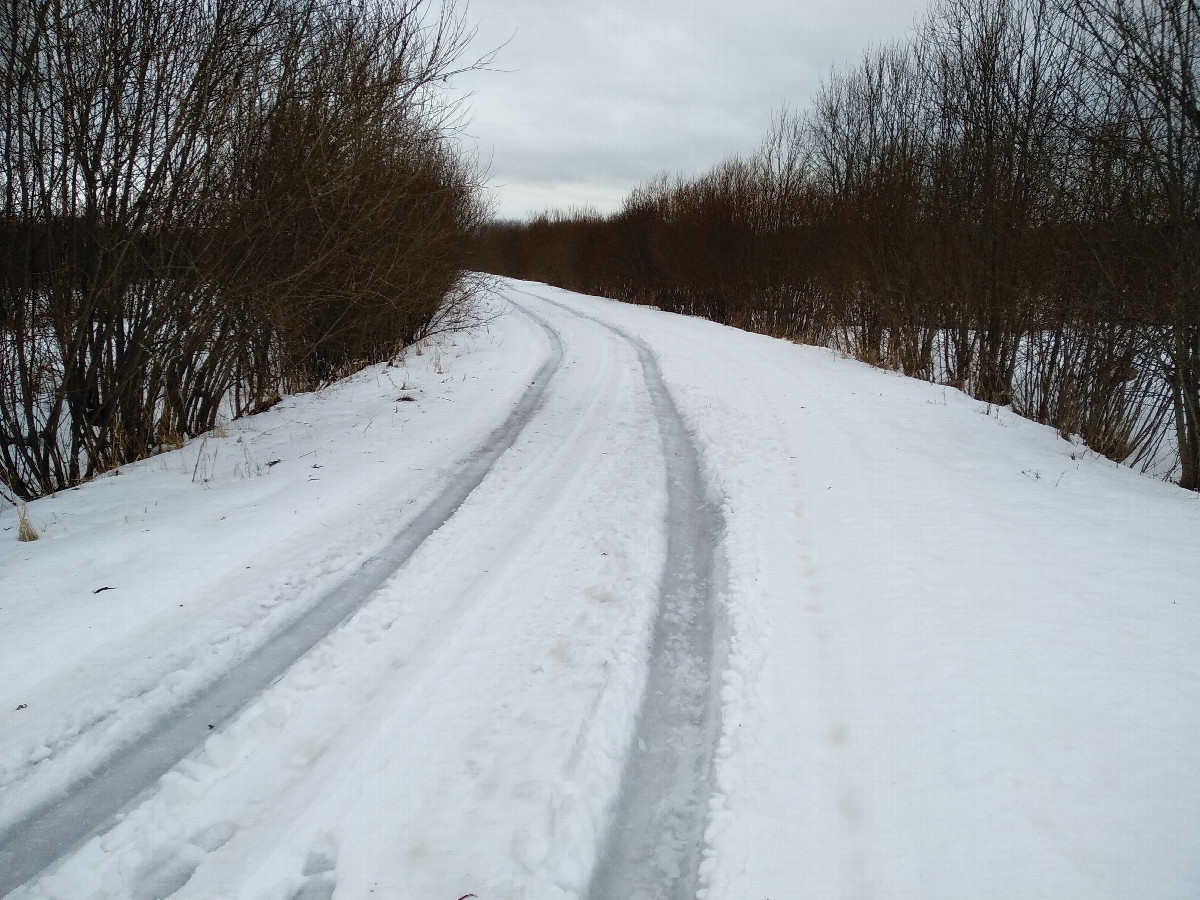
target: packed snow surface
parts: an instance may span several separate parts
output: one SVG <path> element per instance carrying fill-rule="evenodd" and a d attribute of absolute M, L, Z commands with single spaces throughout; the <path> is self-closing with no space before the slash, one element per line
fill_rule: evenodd
<path fill-rule="evenodd" d="M 48 861 L 43 871 L 0 883 L 10 898 L 325 900 L 329 898 L 608 898 L 609 885 L 652 884 L 633 871 L 600 877 L 638 804 L 682 820 L 699 804 L 696 846 L 676 847 L 672 830 L 648 862 L 708 900 L 1195 898 L 1200 884 L 1200 497 L 1131 472 L 1007 411 L 815 349 L 529 283 L 501 281 L 487 327 L 431 342 L 320 393 L 288 397 L 273 410 L 28 507 L 41 540 L 19 544 L 15 510 L 0 513 L 0 849 Z M 25 847 L 13 827 L 95 782 L 293 626 L 356 590 L 347 619 L 201 734 L 196 747 L 71 846 Z M 698 728 L 671 772 L 640 763 L 681 732 L 652 727 L 687 702 Z M 466 477 L 478 481 L 405 555 L 394 549 Z M 688 676 L 663 689 L 662 660 Z M 681 582 L 694 604 L 684 609 L 669 599 Z"/>

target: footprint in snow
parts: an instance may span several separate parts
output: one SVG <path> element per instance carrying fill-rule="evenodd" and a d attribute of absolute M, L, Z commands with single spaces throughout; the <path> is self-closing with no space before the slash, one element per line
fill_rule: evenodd
<path fill-rule="evenodd" d="M 336 848 L 331 840 L 327 840 L 324 844 L 310 851 L 305 861 L 302 873 L 305 879 L 298 889 L 290 896 L 289 900 L 330 900 L 336 887 Z"/>

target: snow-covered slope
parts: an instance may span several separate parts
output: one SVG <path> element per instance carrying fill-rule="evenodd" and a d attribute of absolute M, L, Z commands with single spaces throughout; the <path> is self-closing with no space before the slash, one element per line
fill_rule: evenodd
<path fill-rule="evenodd" d="M 668 487 L 681 471 L 665 420 L 678 415 L 699 464 L 699 485 L 717 508 L 704 606 L 713 615 L 714 645 L 680 663 L 696 684 L 715 678 L 713 762 L 691 778 L 709 795 L 701 846 L 665 860 L 699 859 L 699 895 L 711 898 L 1188 898 L 1200 889 L 1200 497 L 1134 474 L 1003 410 L 814 349 L 527 283 L 503 282 L 494 322 L 316 395 L 291 397 L 273 411 L 29 508 L 42 540 L 18 544 L 14 511 L 0 512 L 0 833 L 127 752 L 286 627 L 349 587 L 465 471 L 560 347 L 562 355 L 530 417 L 469 496 L 356 613 L 232 717 L 90 839 L 23 886 L 12 897 L 214 898 L 522 898 L 600 896 L 615 880 L 592 877 L 633 782 L 681 796 L 669 779 L 621 780 L 653 731 L 637 721 L 653 648 L 674 645 L 660 607 L 681 533 Z M 41 854 L 10 833 L 0 849 Z"/>

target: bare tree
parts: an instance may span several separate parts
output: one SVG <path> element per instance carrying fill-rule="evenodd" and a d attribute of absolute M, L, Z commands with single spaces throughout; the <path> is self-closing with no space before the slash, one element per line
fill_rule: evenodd
<path fill-rule="evenodd" d="M 725 161 L 697 178 L 659 177 L 633 192 L 618 215 L 602 220 L 550 215 L 524 228 L 509 223 L 495 230 L 498 270 L 694 314 L 768 333 L 837 345 L 865 360 L 956 385 L 989 403 L 1002 404 L 1075 435 L 1113 459 L 1158 466 L 1163 436 L 1174 426 L 1182 485 L 1200 490 L 1200 303 L 1200 86 L 1196 82 L 1200 5 L 1194 0 L 939 0 L 910 42 L 867 52 L 859 65 L 829 75 L 808 111 L 781 115 L 756 156 Z"/>
<path fill-rule="evenodd" d="M 1200 9 L 1194 0 L 1071 0 L 1066 9 L 1089 39 L 1081 54 L 1091 76 L 1090 90 L 1080 111 L 1101 164 L 1105 191 L 1090 197 L 1103 203 L 1086 212 L 1105 226 L 1108 235 L 1123 234 L 1118 247 L 1104 241 L 1101 260 L 1113 294 L 1124 297 L 1122 313 L 1145 323 L 1153 348 L 1149 361 L 1160 368 L 1169 387 L 1177 440 L 1182 486 L 1200 490 L 1200 272 Z"/>
<path fill-rule="evenodd" d="M 447 108 L 437 85 L 456 70 L 469 35 L 449 5 L 436 12 L 425 0 L 375 1 L 346 7 L 317 0 L 6 0 L 0 8 L 0 137 L 2 154 L 0 218 L 0 479 L 22 498 L 57 489 L 210 428 L 224 404 L 233 413 L 255 409 L 282 388 L 311 386 L 394 352 L 438 317 L 448 296 L 462 298 L 462 237 L 482 216 L 473 168 L 452 153 L 446 140 Z"/>

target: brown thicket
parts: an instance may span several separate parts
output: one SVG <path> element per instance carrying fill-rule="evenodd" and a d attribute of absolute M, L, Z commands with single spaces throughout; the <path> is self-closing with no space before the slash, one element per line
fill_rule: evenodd
<path fill-rule="evenodd" d="M 486 271 L 545 281 L 582 291 L 698 315 L 777 336 L 837 347 L 861 359 L 960 387 L 974 396 L 1083 437 L 1097 452 L 1162 472 L 1171 466 L 1183 487 L 1200 490 L 1200 181 L 1200 7 L 1192 0 L 940 0 L 909 42 L 869 52 L 857 67 L 831 74 L 806 111 L 780 115 L 756 155 L 728 161 L 696 179 L 660 177 L 633 192 L 614 216 L 547 215 L 528 223 L 491 223 L 477 232 L 476 265 Z M 1173 431 L 1174 453 L 1162 442 Z"/>
<path fill-rule="evenodd" d="M 50 492 L 212 428 L 219 414 L 239 415 L 265 407 L 283 391 L 314 388 L 370 362 L 384 360 L 422 333 L 462 313 L 472 285 L 463 276 L 463 237 L 483 220 L 475 171 L 450 150 L 447 111 L 437 87 L 454 71 L 468 36 L 448 5 L 439 12 L 425 0 L 376 0 L 350 5 L 308 0 L 2 0 L 0 15 L 0 482 L 20 499 Z"/>

